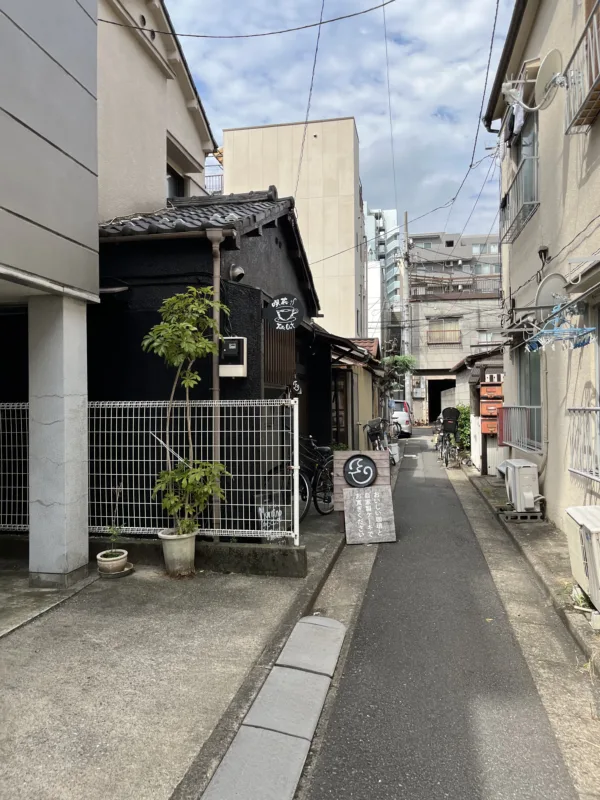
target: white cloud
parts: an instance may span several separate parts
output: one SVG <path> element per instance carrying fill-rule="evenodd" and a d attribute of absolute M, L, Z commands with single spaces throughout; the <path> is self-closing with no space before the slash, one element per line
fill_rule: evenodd
<path fill-rule="evenodd" d="M 408 209 L 411 219 L 449 200 L 455 193 L 469 163 L 481 100 L 496 0 L 399 0 L 386 7 L 399 212 Z M 305 116 L 317 28 L 266 38 L 235 40 L 182 39 L 182 44 L 212 126 L 220 142 L 222 128 L 302 120 Z M 394 208 L 382 10 L 322 27 L 310 118 L 355 116 L 360 139 L 361 174 L 365 198 L 372 207 Z M 258 32 L 295 26 L 319 20 L 321 0 L 298 0 L 292 3 L 266 0 L 166 0 L 177 31 L 194 33 L 233 34 Z M 462 230 L 490 165 L 487 160 L 471 174 L 453 210 L 449 226 L 451 231 Z M 498 207 L 498 192 L 496 179 L 486 185 L 467 232 L 488 233 Z M 374 6 L 376 0 L 325 0 L 325 19 Z M 514 2 L 501 0 L 489 91 Z M 415 230 L 442 229 L 448 213 L 443 210 L 415 224 Z M 497 138 L 481 128 L 475 160 L 486 155 L 485 147 L 495 145 Z"/>

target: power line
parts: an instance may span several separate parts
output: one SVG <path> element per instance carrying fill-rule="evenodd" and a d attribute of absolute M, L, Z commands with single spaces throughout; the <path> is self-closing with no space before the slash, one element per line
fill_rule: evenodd
<path fill-rule="evenodd" d="M 458 243 L 464 234 L 482 195 L 489 178 L 490 172 L 495 171 L 497 165 L 495 158 L 491 162 L 482 186 L 477 197 L 465 224 L 457 240 Z M 450 258 L 458 245 L 455 244 L 449 256 Z"/>
<path fill-rule="evenodd" d="M 168 31 L 160 30 L 138 25 L 99 18 L 98 22 L 119 27 L 130 28 L 160 35 L 169 36 L 176 36 L 180 38 L 218 39 L 228 40 L 233 39 L 244 39 L 271 36 L 300 31 L 339 21 L 364 15 L 384 7 L 396 1 L 397 0 L 385 0 L 385 2 L 373 7 L 360 11 L 317 22 L 291 28 L 267 32 L 248 34 L 224 34 L 220 35 L 208 34 L 186 33 L 177 33 L 173 31 Z"/>
<path fill-rule="evenodd" d="M 489 77 L 496 28 L 500 4 L 500 0 L 496 0 L 496 6 L 491 38 L 484 84 L 479 116 L 477 122 L 476 132 L 469 166 L 453 199 L 446 221 L 445 228 L 447 228 L 453 207 L 455 202 L 463 188 L 471 171 L 474 167 L 473 161 L 477 146 L 481 121 Z"/>
<path fill-rule="evenodd" d="M 382 7 L 383 17 L 383 22 L 386 66 L 386 74 L 387 84 L 390 137 L 391 155 L 395 204 L 396 208 L 396 213 L 398 213 L 398 199 L 394 141 L 393 122 L 390 81 L 389 58 L 388 52 L 387 29 L 386 13 L 385 6 Z"/>
<path fill-rule="evenodd" d="M 308 98 L 306 114 L 301 147 L 298 168 L 296 184 L 294 196 L 297 196 L 303 158 L 307 129 L 309 118 L 311 102 L 313 90 L 317 59 L 318 55 L 321 32 L 321 24 L 319 24 L 313 63 Z M 325 0 L 322 0 L 320 19 L 322 20 L 324 10 Z"/>

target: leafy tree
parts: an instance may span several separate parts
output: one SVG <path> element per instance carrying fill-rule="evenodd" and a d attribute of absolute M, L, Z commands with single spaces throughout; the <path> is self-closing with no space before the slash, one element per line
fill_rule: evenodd
<path fill-rule="evenodd" d="M 162 493 L 162 506 L 174 517 L 177 533 L 188 533 L 195 529 L 198 518 L 212 496 L 224 497 L 220 484 L 221 477 L 227 474 L 223 465 L 218 463 L 196 461 L 191 418 L 190 392 L 201 380 L 195 364 L 200 359 L 218 352 L 214 334 L 219 332 L 218 322 L 213 317 L 213 309 L 229 314 L 229 308 L 213 299 L 212 287 L 189 287 L 186 292 L 173 295 L 165 300 L 159 310 L 161 321 L 151 329 L 142 342 L 143 350 L 157 355 L 162 358 L 167 366 L 176 370 L 166 414 L 166 429 L 165 436 L 167 469 L 160 474 L 154 489 L 154 494 Z M 178 464 L 172 469 L 170 448 L 173 403 L 178 386 L 184 388 L 188 447 L 187 462 L 181 458 Z"/>
<path fill-rule="evenodd" d="M 415 368 L 417 363 L 415 357 L 411 355 L 392 355 L 382 359 L 382 363 L 384 370 L 384 374 L 379 383 L 381 391 L 385 396 L 389 396 L 397 389 L 401 386 L 405 374 L 412 372 Z"/>

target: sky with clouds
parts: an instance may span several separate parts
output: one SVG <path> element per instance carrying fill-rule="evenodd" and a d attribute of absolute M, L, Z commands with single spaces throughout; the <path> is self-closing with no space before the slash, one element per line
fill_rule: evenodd
<path fill-rule="evenodd" d="M 479 114 L 496 0 L 397 0 L 386 7 L 398 207 L 414 218 L 453 198 L 469 164 Z M 237 40 L 182 39 L 182 45 L 215 134 L 221 144 L 223 128 L 304 120 L 318 29 L 314 29 L 264 38 Z M 322 29 L 310 115 L 312 119 L 354 115 L 360 139 L 360 165 L 364 196 L 372 208 L 395 207 L 388 106 L 383 13 L 379 10 L 359 17 L 326 25 Z M 184 33 L 237 34 L 280 29 L 318 21 L 322 0 L 166 0 L 176 30 Z M 447 232 L 463 229 L 479 191 L 485 187 L 466 233 L 488 233 L 498 208 L 498 171 L 494 166 L 485 181 L 491 161 L 487 160 L 473 170 L 452 211 Z M 515 0 L 501 0 L 488 91 L 491 86 Z M 325 0 L 324 19 L 376 6 L 377 0 Z M 442 230 L 449 212 L 445 209 L 414 223 L 413 231 Z M 496 145 L 496 137 L 481 128 L 475 161 L 488 154 L 485 148 Z"/>

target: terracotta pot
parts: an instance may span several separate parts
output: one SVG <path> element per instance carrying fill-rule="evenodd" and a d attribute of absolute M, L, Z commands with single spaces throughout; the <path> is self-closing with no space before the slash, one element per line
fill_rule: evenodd
<path fill-rule="evenodd" d="M 115 573 L 124 571 L 127 563 L 128 553 L 125 549 L 119 549 L 115 548 L 114 550 L 108 550 L 98 553 L 97 558 L 98 570 L 103 573 Z M 115 557 L 106 557 L 110 553 L 118 553 L 119 555 Z"/>
<path fill-rule="evenodd" d="M 179 577 L 191 575 L 195 574 L 195 542 L 196 532 L 184 534 L 176 534 L 172 529 L 165 529 L 157 534 L 162 541 L 163 554 L 167 573 L 171 576 L 175 577 Z"/>

